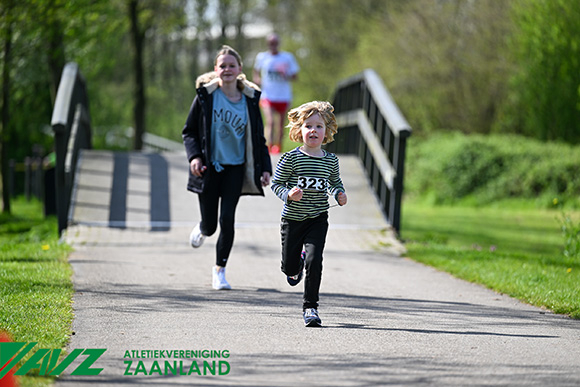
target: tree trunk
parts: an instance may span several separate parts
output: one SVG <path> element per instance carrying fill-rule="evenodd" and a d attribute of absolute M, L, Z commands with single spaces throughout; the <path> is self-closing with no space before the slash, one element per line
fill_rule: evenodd
<path fill-rule="evenodd" d="M 0 133 L 0 145 L 1 185 L 3 205 L 2 213 L 11 213 L 11 208 L 10 187 L 8 166 L 7 144 L 9 136 L 10 116 L 10 75 L 9 70 L 11 66 L 12 25 L 11 14 L 11 3 L 8 3 L 5 10 L 5 14 L 4 49 L 4 59 L 2 75 L 2 130 Z"/>
<path fill-rule="evenodd" d="M 135 100 L 134 111 L 134 123 L 135 127 L 134 140 L 134 150 L 141 150 L 143 146 L 143 136 L 145 132 L 145 106 L 146 102 L 145 97 L 144 72 L 143 65 L 143 58 L 144 32 L 140 30 L 138 15 L 138 0 L 130 0 L 129 5 L 129 10 L 131 22 L 131 30 L 135 52 L 134 59 L 135 87 L 134 96 Z"/>
<path fill-rule="evenodd" d="M 61 21 L 55 19 L 50 22 L 49 27 L 49 42 L 48 63 L 51 76 L 51 96 L 53 104 L 56 98 L 56 94 L 60 83 L 60 79 L 63 71 L 66 59 L 65 58 L 62 25 Z"/>

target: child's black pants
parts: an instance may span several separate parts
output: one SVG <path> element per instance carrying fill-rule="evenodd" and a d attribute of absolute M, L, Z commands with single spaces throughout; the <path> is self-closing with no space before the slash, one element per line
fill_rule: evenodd
<path fill-rule="evenodd" d="M 282 219 L 281 224 L 282 264 L 281 269 L 284 274 L 291 276 L 298 274 L 301 268 L 301 261 L 300 257 L 302 250 L 306 251 L 304 288 L 303 309 L 310 308 L 318 308 L 319 292 L 322 275 L 322 269 L 323 253 L 328 227 L 328 213 L 324 212 L 316 217 L 301 221 L 297 221 Z"/>

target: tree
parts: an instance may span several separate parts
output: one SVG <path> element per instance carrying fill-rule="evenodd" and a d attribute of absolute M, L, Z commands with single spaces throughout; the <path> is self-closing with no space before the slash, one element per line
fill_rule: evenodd
<path fill-rule="evenodd" d="M 57 88 L 66 58 L 78 53 L 67 52 L 67 42 L 87 40 L 86 28 L 82 27 L 72 33 L 75 23 L 83 24 L 86 15 L 94 11 L 93 0 L 78 0 L 74 2 L 68 2 L 64 0 L 31 0 L 24 2 L 9 0 L 1 0 L 0 5 L 0 41 L 2 45 L 0 65 L 2 65 L 2 126 L 0 136 L 0 141 L 3 141 L 0 160 L 4 180 L 7 176 L 6 171 L 8 159 L 22 160 L 38 150 L 40 157 L 50 151 L 53 143 L 50 121 Z M 8 194 L 8 184 L 4 182 L 3 196 Z M 6 195 L 3 200 L 5 206 L 9 199 Z"/>
<path fill-rule="evenodd" d="M 131 24 L 131 39 L 134 50 L 133 71 L 135 79 L 134 90 L 134 122 L 135 128 L 134 149 L 140 150 L 143 144 L 142 139 L 146 129 L 147 118 L 151 117 L 146 108 L 150 90 L 156 94 L 162 94 L 169 97 L 172 93 L 181 94 L 175 89 L 170 89 L 173 73 L 176 69 L 175 63 L 178 59 L 178 52 L 173 49 L 180 42 L 177 37 L 181 36 L 185 25 L 185 14 L 186 0 L 166 0 L 162 1 L 144 0 L 129 0 L 129 13 Z M 164 75 L 164 80 L 160 83 L 148 86 L 151 79 L 156 72 Z M 155 48 L 162 50 L 165 55 L 155 55 Z M 167 115 L 161 112 L 163 120 L 167 121 Z M 154 42 L 162 42 L 156 48 Z M 164 103 L 168 105 L 167 99 Z"/>
<path fill-rule="evenodd" d="M 143 145 L 143 135 L 145 132 L 145 107 L 146 103 L 145 94 L 145 84 L 143 64 L 143 56 L 145 33 L 145 29 L 142 28 L 139 18 L 140 11 L 139 8 L 139 0 L 129 0 L 129 15 L 131 22 L 131 33 L 134 50 L 134 67 L 133 67 L 135 79 L 134 90 L 134 122 L 135 126 L 134 139 L 134 150 L 141 150 Z"/>
<path fill-rule="evenodd" d="M 56 93 L 65 64 L 65 52 L 63 22 L 61 19 L 61 15 L 65 6 L 58 0 L 49 0 L 44 7 L 41 8 L 43 14 L 40 20 L 45 20 L 44 28 L 46 32 L 48 53 L 47 51 L 48 66 L 51 78 L 51 93 L 53 102 L 56 97 Z"/>
<path fill-rule="evenodd" d="M 302 68 L 296 87 L 296 100 L 331 98 L 338 81 L 370 67 L 377 71 L 417 134 L 438 130 L 459 130 L 465 132 L 489 133 L 498 119 L 498 112 L 506 100 L 508 78 L 514 66 L 508 62 L 507 41 L 513 28 L 510 17 L 511 2 L 500 2 L 493 0 L 466 1 L 461 0 L 363 0 L 352 2 L 341 0 L 320 0 L 316 1 L 289 2 L 294 12 L 280 12 L 291 20 L 282 23 L 289 38 L 283 40 L 284 48 L 296 52 Z M 274 9 L 285 11 L 283 0 L 269 2 Z M 315 23 L 310 22 L 313 14 L 326 15 Z"/>
<path fill-rule="evenodd" d="M 504 122 L 502 127 L 514 130 L 523 134 L 545 140 L 559 140 L 580 144 L 580 2 L 564 0 L 529 0 L 514 3 L 514 23 L 517 27 L 512 41 L 513 62 L 517 64 L 517 70 L 511 78 L 509 103 L 504 111 Z"/>
<path fill-rule="evenodd" d="M 290 19 L 295 16 L 296 20 L 290 20 L 286 36 L 282 39 L 283 46 L 290 51 L 296 51 L 301 68 L 296 89 L 304 87 L 308 89 L 309 97 L 301 97 L 299 89 L 296 94 L 298 98 L 323 100 L 330 99 L 337 82 L 345 76 L 349 56 L 357 46 L 361 30 L 359 29 L 364 21 L 361 17 L 370 15 L 364 12 L 369 1 L 348 2 L 339 0 L 321 0 L 314 2 L 305 0 L 298 4 L 294 2 L 281 2 L 277 5 L 282 10 L 286 9 Z M 312 22 L 312 15 L 325 15 L 316 18 L 316 22 Z M 297 10 L 296 15 L 292 16 L 293 12 L 289 11 L 286 7 Z"/>
<path fill-rule="evenodd" d="M 2 213 L 11 213 L 11 206 L 8 173 L 8 154 L 7 150 L 10 126 L 10 75 L 9 70 L 11 66 L 12 50 L 12 43 L 13 21 L 12 17 L 13 7 L 12 1 L 6 1 L 3 8 L 0 10 L 2 14 L 3 49 L 2 78 L 2 118 L 1 116 L 2 125 L 0 133 L 0 163 L 1 183 L 3 206 Z"/>

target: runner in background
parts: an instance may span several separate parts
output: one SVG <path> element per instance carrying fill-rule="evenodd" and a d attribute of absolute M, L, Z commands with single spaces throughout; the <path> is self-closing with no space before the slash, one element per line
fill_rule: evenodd
<path fill-rule="evenodd" d="M 281 151 L 284 134 L 284 127 L 286 115 L 290 107 L 292 99 L 292 88 L 291 81 L 296 80 L 299 67 L 292 53 L 279 50 L 280 42 L 280 37 L 274 33 L 267 36 L 268 51 L 260 52 L 257 56 L 254 64 L 253 77 L 254 82 L 261 86 L 262 92 L 260 103 L 265 119 L 265 134 L 270 152 L 276 154 Z"/>

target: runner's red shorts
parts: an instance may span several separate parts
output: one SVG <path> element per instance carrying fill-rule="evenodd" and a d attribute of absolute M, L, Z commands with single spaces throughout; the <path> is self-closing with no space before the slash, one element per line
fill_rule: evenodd
<path fill-rule="evenodd" d="M 281 102 L 271 101 L 267 99 L 261 99 L 259 104 L 263 107 L 269 107 L 271 108 L 280 114 L 283 115 L 288 111 L 289 106 L 289 102 Z"/>

